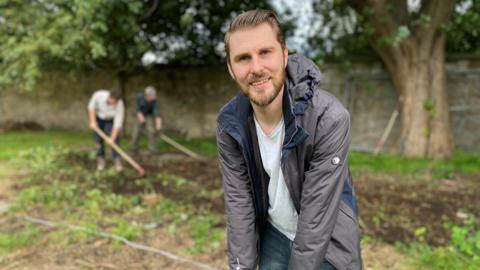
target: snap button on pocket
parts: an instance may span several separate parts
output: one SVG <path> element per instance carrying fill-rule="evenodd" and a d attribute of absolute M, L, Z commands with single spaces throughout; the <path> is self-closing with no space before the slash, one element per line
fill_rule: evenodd
<path fill-rule="evenodd" d="M 333 165 L 335 165 L 339 164 L 340 160 L 340 158 L 338 157 L 333 157 L 331 161 Z"/>

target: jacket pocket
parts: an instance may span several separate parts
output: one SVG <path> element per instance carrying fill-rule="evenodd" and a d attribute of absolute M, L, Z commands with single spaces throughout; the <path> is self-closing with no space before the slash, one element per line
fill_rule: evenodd
<path fill-rule="evenodd" d="M 339 212 L 333 233 L 327 250 L 326 259 L 339 270 L 358 270 L 362 269 L 362 264 L 360 252 L 360 232 L 356 215 L 351 208 L 341 201 L 339 207 Z"/>

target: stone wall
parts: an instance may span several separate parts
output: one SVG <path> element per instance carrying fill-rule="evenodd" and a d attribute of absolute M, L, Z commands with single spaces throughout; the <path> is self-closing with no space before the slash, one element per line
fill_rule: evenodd
<path fill-rule="evenodd" d="M 126 102 L 127 112 L 126 131 L 130 131 L 135 115 L 135 95 L 141 92 L 146 85 L 153 85 L 157 88 L 160 107 L 166 129 L 178 131 L 189 137 L 210 136 L 215 135 L 215 122 L 217 113 L 223 104 L 236 93 L 235 85 L 229 78 L 225 67 L 182 67 L 180 68 L 161 68 L 139 76 L 134 76 L 129 79 L 126 86 L 127 91 Z M 0 92 L 0 122 L 11 121 L 35 121 L 47 128 L 61 128 L 83 130 L 88 129 L 87 112 L 86 107 L 89 99 L 94 91 L 98 89 L 110 89 L 116 86 L 115 76 L 110 72 L 87 72 L 79 74 L 71 74 L 63 72 L 50 72 L 41 79 L 34 93 L 19 93 L 15 91 L 8 91 Z"/>
<path fill-rule="evenodd" d="M 166 129 L 177 131 L 189 137 L 214 136 L 216 115 L 221 106 L 237 93 L 236 86 L 230 79 L 226 67 L 164 67 L 130 78 L 127 83 L 127 117 L 126 130 L 129 131 L 134 119 L 134 96 L 147 85 L 154 85 L 158 90 L 158 97 Z M 112 72 L 105 71 L 97 72 L 72 73 L 58 71 L 49 73 L 43 77 L 34 93 L 20 93 L 11 90 L 0 92 L 0 123 L 6 121 L 35 121 L 47 128 L 62 128 L 82 130 L 88 129 L 86 113 L 86 105 L 92 93 L 97 89 L 109 89 L 115 85 L 115 78 Z M 323 68 L 324 74 L 322 87 L 337 96 L 350 111 L 352 123 L 352 148 L 370 150 L 374 148 L 387 124 L 395 106 L 397 97 L 392 85 L 380 63 L 370 62 L 355 62 L 349 73 L 344 72 L 335 64 L 328 64 Z M 456 144 L 459 148 L 480 151 L 480 60 L 457 59 L 448 62 L 447 88 L 452 116 L 452 125 Z M 387 151 L 399 134 L 399 118 L 385 147 Z"/>

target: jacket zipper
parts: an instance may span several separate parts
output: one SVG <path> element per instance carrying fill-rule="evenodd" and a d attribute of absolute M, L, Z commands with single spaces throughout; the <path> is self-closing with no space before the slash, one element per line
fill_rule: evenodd
<path fill-rule="evenodd" d="M 239 261 L 239 257 L 235 258 L 237 259 L 237 265 L 235 269 L 236 270 L 241 270 L 241 266 Z"/>

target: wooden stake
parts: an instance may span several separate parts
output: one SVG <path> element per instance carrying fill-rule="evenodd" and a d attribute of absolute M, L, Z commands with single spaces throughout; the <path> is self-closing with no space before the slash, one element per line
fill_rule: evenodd
<path fill-rule="evenodd" d="M 393 126 L 398 116 L 399 112 L 397 107 L 396 107 L 391 116 L 388 123 L 386 128 L 383 133 L 381 138 L 377 144 L 374 150 L 374 154 L 377 155 L 383 148 L 384 144 L 386 141 L 391 132 Z"/>

